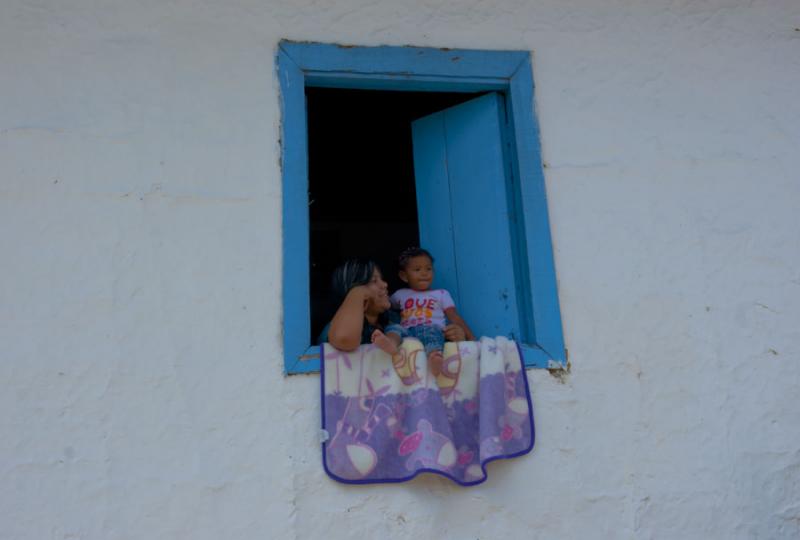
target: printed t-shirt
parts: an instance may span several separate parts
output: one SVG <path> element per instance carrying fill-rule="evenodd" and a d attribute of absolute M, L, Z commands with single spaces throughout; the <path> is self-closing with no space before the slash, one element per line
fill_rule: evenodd
<path fill-rule="evenodd" d="M 443 289 L 436 289 L 424 291 L 416 291 L 412 289 L 405 288 L 397 291 L 391 296 L 392 307 L 401 313 L 401 325 L 406 328 L 422 325 L 444 327 L 446 322 L 444 310 L 454 307 L 454 303 L 448 291 Z"/>

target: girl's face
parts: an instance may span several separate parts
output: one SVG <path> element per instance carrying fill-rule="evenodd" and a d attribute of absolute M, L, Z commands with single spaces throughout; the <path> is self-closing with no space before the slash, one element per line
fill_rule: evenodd
<path fill-rule="evenodd" d="M 404 270 L 400 271 L 399 275 L 402 280 L 408 284 L 410 288 L 419 291 L 427 290 L 431 287 L 434 275 L 433 264 L 430 258 L 425 255 L 419 255 L 409 259 Z"/>
<path fill-rule="evenodd" d="M 366 285 L 373 293 L 367 306 L 366 311 L 367 314 L 378 315 L 388 310 L 391 306 L 388 291 L 388 285 L 383 279 L 380 270 L 376 267 L 373 272 L 371 280 Z"/>

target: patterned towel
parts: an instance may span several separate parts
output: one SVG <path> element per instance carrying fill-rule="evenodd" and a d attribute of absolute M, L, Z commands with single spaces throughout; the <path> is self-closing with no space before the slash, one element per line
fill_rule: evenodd
<path fill-rule="evenodd" d="M 409 480 L 422 472 L 438 473 L 462 485 L 474 485 L 486 480 L 486 464 L 492 460 L 523 455 L 534 447 L 533 412 L 527 380 L 517 344 L 502 337 L 484 338 L 477 342 L 446 343 L 444 361 L 436 376 L 429 369 L 422 343 L 412 338 L 403 341 L 401 354 L 391 357 L 373 345 L 364 345 L 354 352 L 346 353 L 325 344 L 322 353 L 322 395 L 323 461 L 326 472 L 336 480 L 347 483 L 399 482 Z"/>

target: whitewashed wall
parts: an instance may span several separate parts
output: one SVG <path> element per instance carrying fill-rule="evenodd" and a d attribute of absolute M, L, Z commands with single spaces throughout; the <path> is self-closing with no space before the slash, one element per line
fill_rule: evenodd
<path fill-rule="evenodd" d="M 448 539 L 743 538 L 786 539 L 800 537 L 800 89 L 800 4 L 797 0 L 527 1 L 344 0 L 335 2 L 254 0 L 94 1 L 1 0 L 0 7 L 0 539 L 72 539 L 441 538 Z M 430 476 L 401 486 L 347 487 L 328 480 L 320 464 L 318 378 L 281 376 L 281 242 L 278 85 L 272 57 L 281 38 L 327 42 L 534 50 L 536 90 L 564 326 L 573 370 L 562 382 L 544 371 L 530 371 L 539 439 L 532 455 L 490 466 L 489 482 L 467 490 Z"/>

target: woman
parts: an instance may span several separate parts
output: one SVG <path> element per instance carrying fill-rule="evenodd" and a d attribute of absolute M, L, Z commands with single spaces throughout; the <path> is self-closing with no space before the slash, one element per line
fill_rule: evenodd
<path fill-rule="evenodd" d="M 335 270 L 332 277 L 332 291 L 339 306 L 332 320 L 323 330 L 318 339 L 319 343 L 329 342 L 335 348 L 345 351 L 354 351 L 359 345 L 371 343 L 376 330 L 383 331 L 389 322 L 388 312 L 391 306 L 388 293 L 388 287 L 376 263 L 370 260 L 353 259 L 346 262 Z M 444 328 L 445 338 L 449 341 L 463 341 L 465 337 L 464 330 L 455 324 L 450 324 Z"/>

